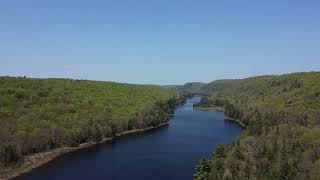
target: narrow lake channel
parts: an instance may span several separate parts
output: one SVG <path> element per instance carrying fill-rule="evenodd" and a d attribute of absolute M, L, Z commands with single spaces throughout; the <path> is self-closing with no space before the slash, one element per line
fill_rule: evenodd
<path fill-rule="evenodd" d="M 218 112 L 201 110 L 193 110 L 193 104 L 200 102 L 200 97 L 194 97 L 188 99 L 184 105 L 176 109 L 175 114 L 171 119 L 168 126 L 136 135 L 119 138 L 115 141 L 77 152 L 60 157 L 48 164 L 18 178 L 20 180 L 68 180 L 72 179 L 79 180 L 102 180 L 151 179 L 156 180 L 173 179 L 184 180 L 193 179 L 194 168 L 198 161 L 203 157 L 208 157 L 218 144 L 226 144 L 232 142 L 241 131 L 241 127 L 237 124 L 224 120 L 224 116 L 222 112 Z"/>

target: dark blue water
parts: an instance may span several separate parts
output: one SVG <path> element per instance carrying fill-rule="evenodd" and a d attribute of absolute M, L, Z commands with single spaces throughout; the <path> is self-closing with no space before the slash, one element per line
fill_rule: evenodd
<path fill-rule="evenodd" d="M 112 179 L 110 180 L 123 179 L 151 179 L 155 180 L 172 179 L 180 179 L 185 180 L 192 179 L 195 165 L 203 157 L 208 157 L 218 144 L 222 143 L 224 144 L 232 142 L 241 131 L 241 127 L 233 123 L 224 120 L 224 115 L 220 112 L 193 110 L 192 105 L 200 101 L 200 97 L 195 97 L 187 100 L 186 104 L 177 109 L 168 126 L 155 130 L 133 136 L 123 137 L 109 143 L 85 150 L 70 154 L 60 158 L 19 178 L 25 180 L 66 180 L 75 179 L 80 180 L 85 179 L 98 180 Z"/>

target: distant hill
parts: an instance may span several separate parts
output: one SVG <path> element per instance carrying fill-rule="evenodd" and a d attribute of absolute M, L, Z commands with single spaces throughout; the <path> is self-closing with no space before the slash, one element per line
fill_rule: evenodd
<path fill-rule="evenodd" d="M 183 87 L 183 85 L 163 85 L 160 87 L 167 89 L 173 90 L 177 90 Z"/>
<path fill-rule="evenodd" d="M 201 91 L 206 93 L 207 94 L 212 96 L 217 93 L 222 92 L 228 92 L 230 93 L 236 85 L 237 86 L 240 82 L 241 81 L 234 79 L 226 79 L 222 80 L 216 80 L 207 84 L 204 85 L 201 89 Z"/>
<path fill-rule="evenodd" d="M 188 83 L 187 83 L 183 85 L 169 85 L 163 86 L 164 88 L 176 90 L 186 93 L 193 94 L 198 94 L 203 92 L 202 88 L 206 85 L 206 83 L 198 82 L 190 82 Z"/>
<path fill-rule="evenodd" d="M 305 73 L 297 73 L 274 76 L 263 76 L 234 80 L 221 80 L 212 82 L 202 88 L 209 95 L 201 100 L 199 107 L 209 107 L 223 109 L 226 117 L 233 120 L 238 120 L 248 127 L 238 138 L 233 144 L 226 146 L 219 146 L 213 154 L 212 158 L 208 160 L 202 160 L 198 166 L 194 179 L 320 179 L 320 72 L 307 72 Z"/>

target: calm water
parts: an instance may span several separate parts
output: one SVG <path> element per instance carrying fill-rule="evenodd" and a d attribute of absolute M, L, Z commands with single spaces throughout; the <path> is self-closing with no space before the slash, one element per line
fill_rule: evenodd
<path fill-rule="evenodd" d="M 238 125 L 224 120 L 223 113 L 208 111 L 193 110 L 192 105 L 200 101 L 200 97 L 195 97 L 187 100 L 186 104 L 177 109 L 168 126 L 149 132 L 127 137 L 120 138 L 113 142 L 98 146 L 61 157 L 46 165 L 20 178 L 24 180 L 64 180 L 75 179 L 79 180 L 86 179 L 96 180 L 103 179 L 151 179 L 155 180 L 172 179 L 180 179 L 185 180 L 192 179 L 195 166 L 200 158 L 210 155 L 213 149 L 220 143 L 229 143 L 240 133 L 241 129 Z"/>

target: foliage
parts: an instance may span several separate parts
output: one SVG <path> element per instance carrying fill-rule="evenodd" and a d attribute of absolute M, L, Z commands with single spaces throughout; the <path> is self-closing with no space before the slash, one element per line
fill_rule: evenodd
<path fill-rule="evenodd" d="M 248 127 L 229 148 L 225 158 L 219 158 L 219 166 L 215 165 L 218 159 L 214 157 L 210 159 L 210 171 L 207 179 L 319 179 L 320 175 L 319 171 L 320 147 L 320 72 L 312 72 L 308 73 L 297 73 L 278 76 L 263 76 L 237 80 L 224 80 L 212 82 L 203 88 L 208 95 L 200 104 L 200 106 L 220 106 L 224 108 L 225 115 L 231 118 L 238 119 Z"/>
<path fill-rule="evenodd" d="M 190 82 L 188 83 L 187 83 L 183 85 L 171 85 L 161 86 L 164 88 L 168 89 L 177 90 L 186 94 L 192 95 L 195 94 L 201 94 L 203 93 L 202 88 L 206 85 L 205 83 L 197 82 Z"/>
<path fill-rule="evenodd" d="M 64 146 L 77 146 L 81 143 L 92 141 L 98 142 L 103 138 L 112 137 L 119 133 L 129 130 L 153 126 L 167 121 L 175 106 L 184 100 L 177 92 L 167 90 L 154 86 L 148 86 L 92 81 L 64 79 L 39 79 L 4 77 L 0 77 L 0 167 L 8 166 L 22 160 L 25 155 L 44 151 Z"/>

